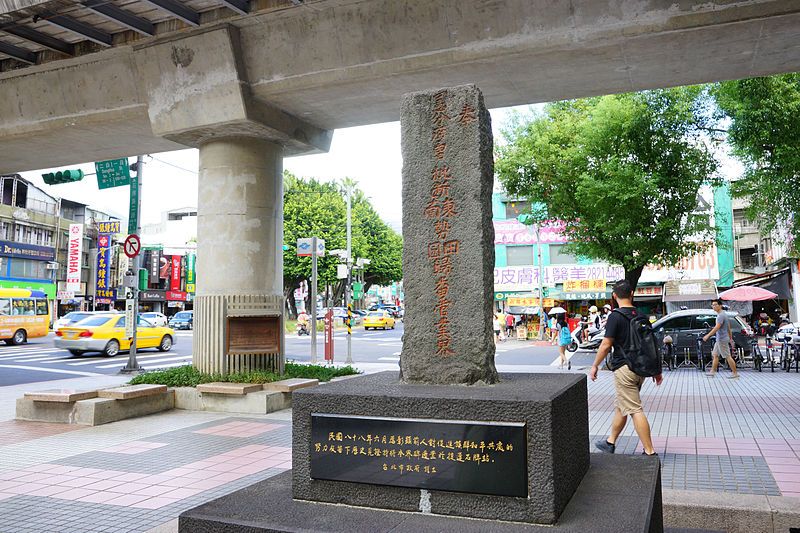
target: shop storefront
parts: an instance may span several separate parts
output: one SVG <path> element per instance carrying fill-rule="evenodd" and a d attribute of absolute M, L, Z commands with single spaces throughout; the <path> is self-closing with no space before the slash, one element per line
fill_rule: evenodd
<path fill-rule="evenodd" d="M 158 289 L 149 289 L 147 290 L 143 290 L 139 292 L 139 303 L 140 311 L 147 312 L 158 312 L 163 313 L 166 306 L 166 291 Z"/>

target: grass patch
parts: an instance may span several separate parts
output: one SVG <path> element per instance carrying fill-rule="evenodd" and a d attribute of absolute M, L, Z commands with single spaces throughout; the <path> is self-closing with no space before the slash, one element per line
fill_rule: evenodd
<path fill-rule="evenodd" d="M 262 384 L 289 378 L 304 378 L 319 379 L 322 383 L 336 377 L 359 374 L 358 370 L 350 366 L 340 367 L 333 367 L 320 365 L 302 364 L 287 362 L 285 366 L 285 372 L 283 376 L 271 372 L 259 371 L 223 375 L 219 374 L 204 374 L 191 365 L 146 372 L 135 377 L 128 383 L 133 384 L 153 384 L 166 385 L 170 387 L 194 387 L 201 383 L 220 382 L 249 383 L 258 383 Z"/>

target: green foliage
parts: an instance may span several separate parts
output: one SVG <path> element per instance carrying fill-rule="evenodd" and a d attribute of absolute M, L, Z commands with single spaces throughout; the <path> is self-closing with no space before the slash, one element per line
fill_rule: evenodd
<path fill-rule="evenodd" d="M 704 143 L 703 131 L 710 119 L 705 112 L 700 89 L 695 86 L 559 102 L 547 105 L 543 114 L 518 118 L 504 134 L 507 143 L 499 148 L 495 167 L 502 185 L 510 196 L 528 198 L 532 203 L 544 205 L 550 218 L 564 221 L 571 250 L 578 255 L 622 265 L 626 270 L 626 277 L 636 284 L 644 266 L 651 263 L 669 264 L 707 247 L 713 235 L 707 213 L 695 213 L 700 185 L 715 183 L 716 161 Z"/>
<path fill-rule="evenodd" d="M 199 384 L 215 382 L 247 383 L 267 383 L 290 378 L 302 378 L 319 379 L 322 383 L 336 377 L 360 374 L 358 370 L 350 366 L 340 367 L 332 367 L 319 365 L 301 364 L 286 362 L 284 375 L 280 376 L 274 373 L 259 371 L 224 375 L 218 374 L 204 374 L 191 365 L 147 372 L 134 377 L 129 384 L 158 384 L 173 387 L 195 387 Z"/>
<path fill-rule="evenodd" d="M 298 238 L 316 236 L 325 239 L 327 250 L 346 248 L 346 206 L 344 192 L 345 184 L 354 188 L 351 201 L 352 221 L 352 252 L 354 258 L 367 258 L 371 261 L 365 271 L 365 281 L 369 284 L 386 284 L 402 279 L 402 238 L 383 222 L 364 194 L 349 179 L 343 184 L 320 182 L 312 178 L 304 181 L 285 171 L 284 176 L 284 243 L 290 247 L 283 253 L 285 294 L 289 297 L 302 280 L 311 280 L 311 258 L 296 256 L 296 243 Z M 318 283 L 320 287 L 337 282 L 336 269 L 339 260 L 336 256 L 327 255 L 318 259 Z"/>
<path fill-rule="evenodd" d="M 743 162 L 745 169 L 744 179 L 734 182 L 731 191 L 735 197 L 749 198 L 748 218 L 757 222 L 765 233 L 786 228 L 793 238 L 794 253 L 800 252 L 800 217 L 796 216 L 800 209 L 800 104 L 800 73 L 774 76 L 724 82 L 714 86 L 713 94 L 720 109 L 730 121 L 728 132 L 728 142 L 732 148 L 732 153 Z"/>

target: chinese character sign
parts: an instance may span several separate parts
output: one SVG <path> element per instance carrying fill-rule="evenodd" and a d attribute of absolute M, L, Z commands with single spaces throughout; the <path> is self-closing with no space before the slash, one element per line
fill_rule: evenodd
<path fill-rule="evenodd" d="M 497 220 L 493 221 L 495 232 L 495 244 L 504 244 L 508 245 L 521 244 L 534 244 L 537 242 L 536 237 L 536 233 L 530 226 L 524 225 L 513 219 L 506 220 Z M 546 244 L 562 244 L 568 242 L 562 233 L 564 227 L 563 223 L 556 221 L 550 221 L 539 226 L 538 231 L 539 243 Z"/>
<path fill-rule="evenodd" d="M 595 291 L 604 291 L 606 287 L 606 279 L 585 279 L 583 280 L 568 280 L 563 283 L 563 290 L 566 292 Z"/>
<path fill-rule="evenodd" d="M 566 264 L 564 265 L 549 265 L 542 268 L 542 286 L 551 287 L 568 282 L 578 282 L 603 281 L 603 286 L 600 290 L 604 290 L 606 282 L 613 282 L 624 278 L 624 271 L 622 267 L 603 264 L 580 265 L 576 264 Z M 494 290 L 509 292 L 527 292 L 539 287 L 539 269 L 532 266 L 514 266 L 512 267 L 498 267 L 494 269 Z M 583 289 L 579 288 L 575 290 L 597 290 L 599 289 Z"/>
<path fill-rule="evenodd" d="M 182 257 L 174 254 L 171 258 L 170 288 L 174 291 L 181 291 L 181 283 Z"/>
<path fill-rule="evenodd" d="M 98 247 L 96 267 L 96 296 L 101 291 L 106 291 L 111 288 L 111 256 L 110 251 L 111 239 L 111 235 L 107 234 L 100 234 L 98 238 Z"/>
<path fill-rule="evenodd" d="M 195 293 L 195 269 L 196 255 L 193 253 L 191 253 L 186 255 L 186 292 L 191 293 Z"/>

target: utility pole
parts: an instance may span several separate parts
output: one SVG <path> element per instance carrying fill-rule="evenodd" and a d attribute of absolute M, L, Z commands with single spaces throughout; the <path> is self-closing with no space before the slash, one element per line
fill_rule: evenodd
<path fill-rule="evenodd" d="M 543 306 L 543 279 L 541 249 L 539 234 L 539 225 L 537 223 L 533 225 L 535 234 L 537 255 L 538 275 L 539 287 L 538 285 L 539 299 L 539 340 L 544 340 L 544 335 L 545 327 L 544 320 L 545 314 Z"/>
<path fill-rule="evenodd" d="M 347 310 L 347 351 L 346 364 L 352 364 L 352 304 L 351 299 L 352 277 L 352 258 L 351 241 L 351 184 L 345 184 L 347 216 L 346 226 L 347 244 L 346 258 L 347 276 L 347 283 L 345 293 L 345 299 Z"/>
<path fill-rule="evenodd" d="M 139 372 L 143 370 L 136 360 L 137 350 L 138 309 L 139 301 L 139 271 L 141 267 L 142 254 L 140 253 L 135 256 L 133 263 L 133 270 L 137 281 L 133 288 L 133 322 L 131 347 L 129 353 L 129 358 L 125 367 L 121 369 L 120 373 L 126 373 Z M 136 235 L 141 235 L 141 196 L 143 165 L 143 156 L 137 156 L 136 169 L 136 183 L 131 185 L 131 194 L 134 194 L 135 188 L 136 199 L 135 220 L 129 222 L 129 227 L 136 227 Z"/>
<path fill-rule="evenodd" d="M 312 236 L 312 251 L 311 255 L 312 259 L 312 279 L 310 293 L 311 321 L 311 364 L 317 364 L 317 310 L 316 306 L 317 296 L 317 236 Z"/>

